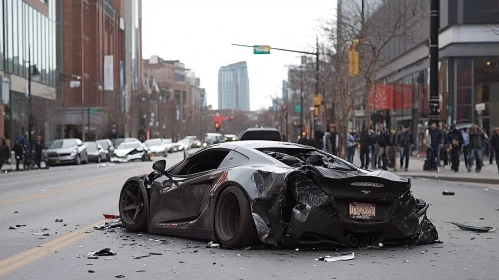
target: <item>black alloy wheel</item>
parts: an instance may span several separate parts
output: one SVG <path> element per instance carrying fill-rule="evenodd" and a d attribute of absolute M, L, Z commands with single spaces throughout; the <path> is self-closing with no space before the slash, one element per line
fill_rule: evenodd
<path fill-rule="evenodd" d="M 120 216 L 124 227 L 128 230 L 132 232 L 137 232 L 145 230 L 147 225 L 147 216 L 145 208 L 145 199 L 143 195 L 142 191 L 140 187 L 137 183 L 133 182 L 126 185 L 123 188 L 120 195 L 119 210 Z"/>
<path fill-rule="evenodd" d="M 233 186 L 229 186 L 221 193 L 217 201 L 215 213 L 215 223 L 214 221 L 215 232 L 220 243 L 225 246 L 230 247 L 237 248 L 249 246 L 255 243 L 257 234 L 250 208 L 249 202 L 244 192 L 240 188 Z"/>

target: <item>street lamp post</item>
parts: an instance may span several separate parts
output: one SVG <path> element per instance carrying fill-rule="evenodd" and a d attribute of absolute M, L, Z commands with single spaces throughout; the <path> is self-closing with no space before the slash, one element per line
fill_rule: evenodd
<path fill-rule="evenodd" d="M 32 135 L 32 103 L 31 86 L 32 76 L 37 76 L 40 74 L 36 66 L 31 64 L 31 51 L 30 44 L 28 44 L 28 142 L 30 146 L 32 142 L 31 133 Z"/>

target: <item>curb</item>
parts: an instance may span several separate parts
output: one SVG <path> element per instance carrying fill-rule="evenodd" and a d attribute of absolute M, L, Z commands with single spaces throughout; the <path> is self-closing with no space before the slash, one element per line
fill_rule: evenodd
<path fill-rule="evenodd" d="M 403 177 L 411 177 L 417 179 L 427 179 L 444 181 L 457 182 L 473 183 L 486 184 L 498 184 L 499 186 L 499 178 L 483 178 L 461 177 L 448 176 L 428 175 L 412 175 L 408 174 Z M 400 175 L 398 176 L 402 176 L 404 175 Z"/>

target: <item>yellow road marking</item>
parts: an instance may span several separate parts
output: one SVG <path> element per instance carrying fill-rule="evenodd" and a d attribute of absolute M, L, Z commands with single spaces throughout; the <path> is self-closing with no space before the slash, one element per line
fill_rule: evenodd
<path fill-rule="evenodd" d="M 16 198 L 3 201 L 0 201 L 0 207 L 15 203 L 17 203 L 33 199 L 47 196 L 63 192 L 80 188 L 85 187 L 91 186 L 108 182 L 127 176 L 129 177 L 142 173 L 136 172 L 123 174 L 99 180 L 84 183 L 76 185 L 60 188 L 48 191 L 26 196 Z"/>
<path fill-rule="evenodd" d="M 107 220 L 105 219 L 80 229 L 59 237 L 42 245 L 44 247 L 38 247 L 26 250 L 20 253 L 4 259 L 0 261 L 0 277 L 27 264 L 35 261 L 45 256 L 54 251 L 61 249 L 82 239 L 89 235 L 83 232 L 91 229 L 95 226 L 103 224 Z"/>

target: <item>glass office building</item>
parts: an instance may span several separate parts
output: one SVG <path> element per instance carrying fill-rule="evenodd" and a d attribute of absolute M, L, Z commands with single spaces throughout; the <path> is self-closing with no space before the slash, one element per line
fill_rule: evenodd
<path fill-rule="evenodd" d="M 6 138 L 11 139 L 27 131 L 28 121 L 28 100 L 26 96 L 26 86 L 22 85 L 23 91 L 20 86 L 13 87 L 14 76 L 28 78 L 29 65 L 35 65 L 39 72 L 39 76 L 32 80 L 46 86 L 55 87 L 57 78 L 56 63 L 56 0 L 48 1 L 40 1 L 36 8 L 24 0 L 2 0 L 0 6 L 0 20 L 1 24 L 0 33 L 2 40 L 0 47 L 0 71 L 4 73 L 2 77 L 1 104 L 4 110 L 3 119 L 3 133 Z M 46 96 L 47 93 L 37 92 L 41 87 L 32 87 L 32 109 L 34 134 L 44 136 L 47 117 L 52 100 L 38 96 Z M 5 80 L 9 80 L 9 86 L 6 86 Z M 19 78 L 14 80 L 19 82 Z"/>

